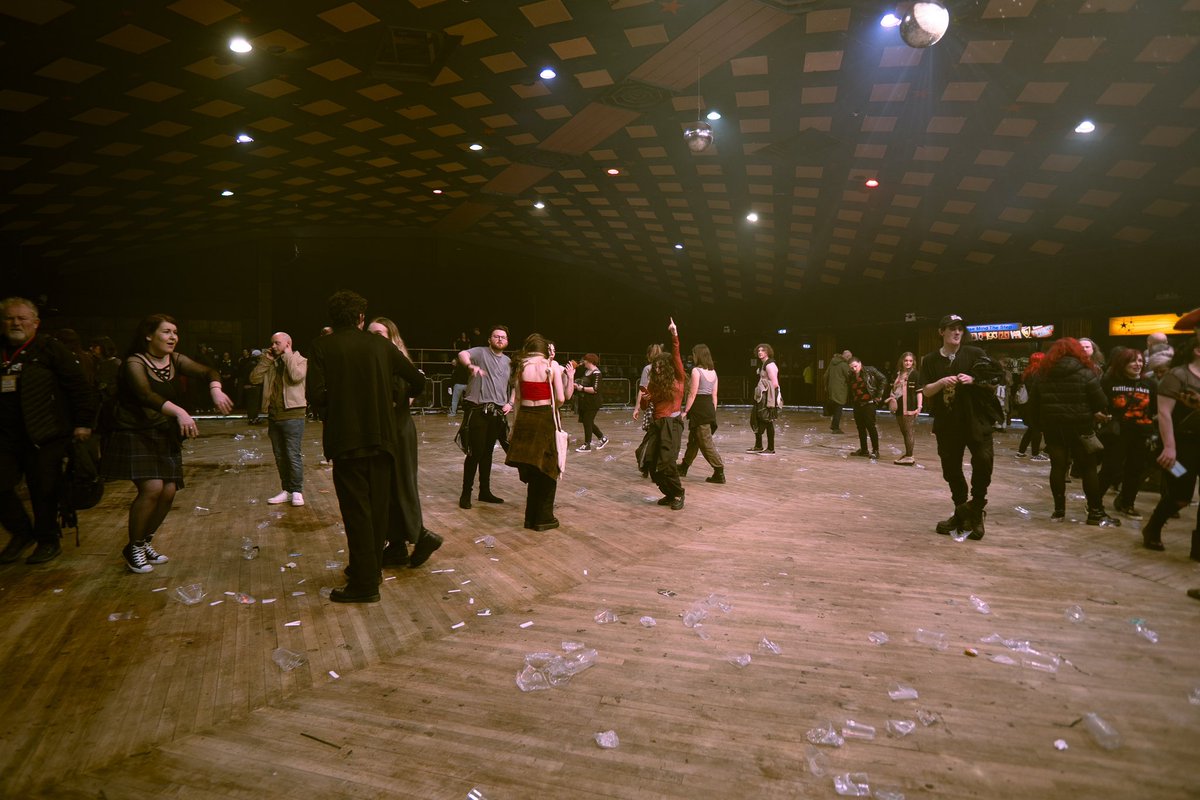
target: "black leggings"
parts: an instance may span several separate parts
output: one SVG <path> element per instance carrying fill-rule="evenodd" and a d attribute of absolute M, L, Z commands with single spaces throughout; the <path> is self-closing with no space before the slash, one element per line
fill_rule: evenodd
<path fill-rule="evenodd" d="M 1079 436 L 1073 432 L 1059 429 L 1045 430 L 1045 449 L 1051 460 L 1050 487 L 1056 502 L 1065 498 L 1065 491 L 1067 472 L 1072 462 L 1078 467 L 1087 504 L 1089 510 L 1103 509 L 1103 496 L 1100 490 L 1097 468 L 1098 454 L 1088 453 L 1080 441 Z"/>
<path fill-rule="evenodd" d="M 1032 455 L 1035 456 L 1039 455 L 1042 447 L 1042 433 L 1040 429 L 1027 423 L 1027 427 L 1020 441 L 1018 448 L 1019 452 L 1025 452 L 1027 447 L 1032 446 Z"/>
<path fill-rule="evenodd" d="M 600 429 L 596 426 L 594 421 L 599 411 L 599 407 L 590 407 L 581 405 L 580 410 L 580 417 L 583 427 L 585 444 L 590 444 L 594 435 L 601 440 L 606 438 Z"/>
<path fill-rule="evenodd" d="M 763 442 L 763 434 L 765 430 L 767 440 L 767 449 L 774 450 L 774 445 L 775 429 L 773 421 L 760 419 L 758 416 L 758 406 L 751 406 L 751 426 L 755 434 L 755 448 L 762 448 Z"/>

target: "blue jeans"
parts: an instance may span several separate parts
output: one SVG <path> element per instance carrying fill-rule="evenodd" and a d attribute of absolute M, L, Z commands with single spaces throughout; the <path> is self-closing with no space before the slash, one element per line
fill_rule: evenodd
<path fill-rule="evenodd" d="M 302 440 L 306 420 L 302 419 L 270 420 L 268 426 L 268 432 L 283 491 L 290 492 L 303 492 Z"/>
<path fill-rule="evenodd" d="M 451 406 L 449 413 L 452 416 L 456 414 L 460 400 L 467 387 L 467 384 L 453 384 Z"/>

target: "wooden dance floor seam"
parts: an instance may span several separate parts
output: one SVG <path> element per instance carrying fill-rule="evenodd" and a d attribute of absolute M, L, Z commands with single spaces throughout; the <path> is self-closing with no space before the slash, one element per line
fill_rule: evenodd
<path fill-rule="evenodd" d="M 603 451 L 571 455 L 557 498 L 561 529 L 540 534 L 521 528 L 524 490 L 498 449 L 492 487 L 507 503 L 457 508 L 462 461 L 446 416 L 418 418 L 425 523 L 447 539 L 424 568 L 386 571 L 381 604 L 332 605 L 319 590 L 339 584 L 345 546 L 329 468 L 320 464 L 320 425 L 310 423 L 305 436 L 305 508 L 265 505 L 279 487 L 265 429 L 236 420 L 207 420 L 187 457 L 187 483 L 155 544 L 172 559 L 146 576 L 123 571 L 119 554 L 132 487 L 112 483 L 101 506 L 82 514 L 83 546 L 46 565 L 0 567 L 1 664 L 7 689 L 0 701 L 0 796 L 61 798 L 464 798 L 475 788 L 486 798 L 690 798 L 835 797 L 832 773 L 866 772 L 873 787 L 892 786 L 910 798 L 1175 798 L 1200 796 L 1194 744 L 1200 734 L 1200 705 L 1188 701 L 1200 684 L 1200 605 L 1183 593 L 1200 584 L 1200 565 L 1186 558 L 1196 508 L 1166 526 L 1166 553 L 1143 551 L 1137 526 L 1086 527 L 1083 499 L 1068 499 L 1068 522 L 1051 525 L 1047 465 L 1013 458 L 1019 430 L 998 434 L 986 537 L 977 543 L 934 534 L 932 524 L 952 511 L 927 422 L 918 426 L 917 467 L 894 466 L 900 439 L 891 418 L 880 417 L 881 461 L 848 457 L 858 438 L 828 434 L 828 421 L 811 412 L 788 411 L 772 456 L 751 455 L 744 410 L 722 410 L 717 438 L 730 483 L 711 485 L 703 458 L 691 467 L 684 511 L 658 507 L 658 490 L 638 474 L 632 455 L 641 431 L 614 409 L 597 420 L 612 441 Z M 527 653 L 561 651 L 567 641 L 598 650 L 598 663 L 557 688 L 523 694 L 514 682 Z M 806 730 L 849 719 L 875 727 L 875 738 L 822 749 L 829 774 L 815 776 L 805 762 Z M 1114 725 L 1124 741 L 1116 751 L 1097 747 L 1078 720 L 1092 710 Z M 1056 673 L 1021 664 L 1022 653 L 983 639 L 992 633 L 1060 657 Z M 918 710 L 937 718 L 904 737 L 888 736 L 887 720 L 918 720 Z M 285 673 L 270 658 L 277 646 L 304 653 L 306 664 Z M 197 583 L 209 594 L 193 607 L 170 599 L 176 587 Z M 917 628 L 945 633 L 945 651 L 915 641 Z M 898 683 L 915 687 L 919 699 L 893 701 L 887 692 Z M 616 749 L 598 748 L 592 735 L 611 729 L 621 738 Z M 684 627 L 682 615 L 693 608 L 708 614 L 699 628 Z M 1157 632 L 1157 644 L 1136 633 L 1135 619 Z M 1147 516 L 1158 495 L 1144 492 L 1137 503 Z M 241 557 L 247 536 L 259 548 L 256 560 Z M 972 608 L 971 594 L 991 604 L 987 616 Z M 619 621 L 598 625 L 594 616 L 607 608 Z M 1076 604 L 1086 617 L 1071 623 L 1064 612 Z M 760 649 L 763 637 L 779 646 L 778 656 Z"/>

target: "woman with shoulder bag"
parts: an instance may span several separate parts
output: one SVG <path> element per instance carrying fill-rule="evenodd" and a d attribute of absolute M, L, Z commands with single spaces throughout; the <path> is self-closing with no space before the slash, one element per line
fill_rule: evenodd
<path fill-rule="evenodd" d="M 1101 526 L 1120 526 L 1120 521 L 1105 514 L 1097 473 L 1097 464 L 1101 449 L 1095 434 L 1095 424 L 1109 421 L 1108 402 L 1089 357 L 1076 339 L 1067 337 L 1056 341 L 1035 371 L 1037 379 L 1030 387 L 1030 405 L 1045 437 L 1045 447 L 1051 462 L 1050 485 L 1054 501 L 1053 522 L 1065 519 L 1065 485 L 1069 457 L 1078 465 L 1088 508 L 1087 524 Z"/>

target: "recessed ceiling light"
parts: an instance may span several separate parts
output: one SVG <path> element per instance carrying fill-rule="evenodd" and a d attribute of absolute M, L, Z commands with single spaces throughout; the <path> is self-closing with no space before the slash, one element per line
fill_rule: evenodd
<path fill-rule="evenodd" d="M 224 190 L 220 193 L 222 197 L 226 197 L 233 196 L 234 192 L 231 190 L 225 189 L 227 190 Z"/>
<path fill-rule="evenodd" d="M 714 121 L 721 119 L 722 115 L 716 110 L 711 110 L 706 116 L 707 120 Z"/>
<path fill-rule="evenodd" d="M 875 179 L 868 179 L 864 184 L 869 188 L 874 188 L 879 186 L 879 182 Z"/>
<path fill-rule="evenodd" d="M 431 192 L 436 195 L 441 195 L 444 191 L 440 189 L 435 189 Z"/>
<path fill-rule="evenodd" d="M 473 151 L 481 151 L 484 146 L 478 143 L 473 143 L 469 145 L 469 149 Z"/>
<path fill-rule="evenodd" d="M 1096 128 L 1095 124 L 1091 121 L 1085 119 L 1078 124 L 1074 129 L 1076 133 L 1084 134 L 1094 132 Z"/>
<path fill-rule="evenodd" d="M 252 45 L 245 38 L 239 37 L 235 37 L 229 41 L 229 49 L 234 52 L 239 53 L 249 53 L 252 49 Z"/>
<path fill-rule="evenodd" d="M 620 174 L 620 170 L 617 168 L 609 168 L 605 171 L 610 175 L 615 176 Z"/>
<path fill-rule="evenodd" d="M 787 328 L 781 328 L 777 330 L 777 334 L 782 335 L 783 335 L 787 334 L 788 330 Z"/>
<path fill-rule="evenodd" d="M 757 213 L 751 212 L 746 215 L 745 219 L 748 221 L 753 223 L 758 221 L 759 217 Z"/>
<path fill-rule="evenodd" d="M 237 143 L 252 143 L 254 140 L 250 135 L 243 133 L 237 135 L 236 140 Z"/>
<path fill-rule="evenodd" d="M 534 203 L 533 206 L 536 209 L 545 209 L 545 203 L 539 200 Z"/>
<path fill-rule="evenodd" d="M 894 13 L 888 13 L 883 16 L 880 21 L 880 25 L 885 28 L 893 28 L 900 25 L 901 21 Z"/>
<path fill-rule="evenodd" d="M 539 77 L 544 80 L 551 80 L 557 77 L 557 73 L 553 68 L 549 67 L 544 67 L 539 73 Z"/>
<path fill-rule="evenodd" d="M 677 243 L 674 245 L 674 249 L 678 250 L 682 250 L 685 246 L 681 243 Z"/>

